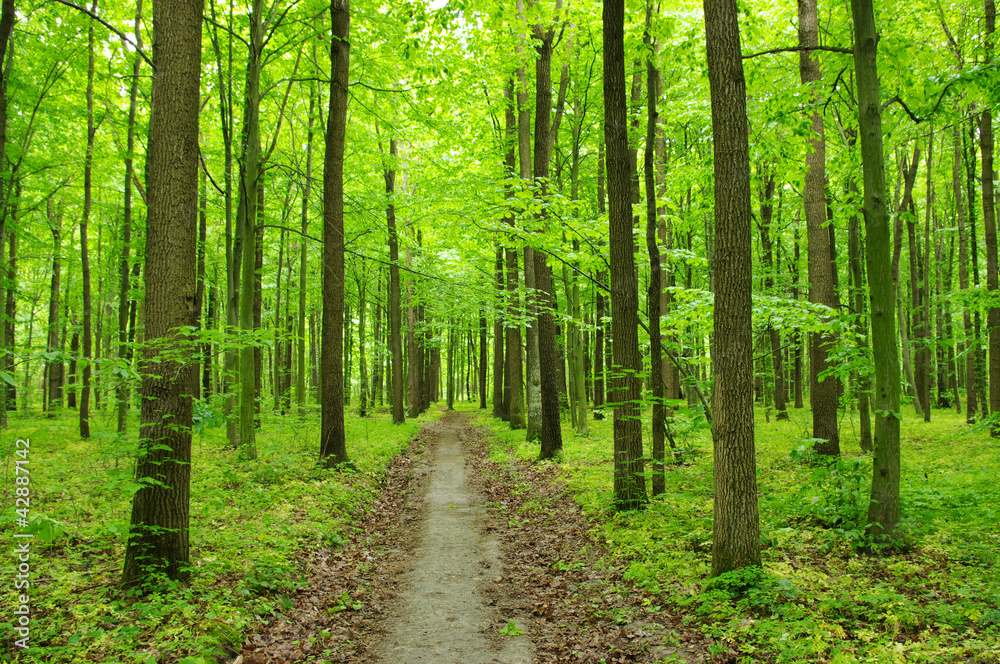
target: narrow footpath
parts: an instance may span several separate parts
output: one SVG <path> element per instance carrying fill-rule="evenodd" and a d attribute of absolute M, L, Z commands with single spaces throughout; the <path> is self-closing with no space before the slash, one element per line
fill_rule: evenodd
<path fill-rule="evenodd" d="M 424 515 L 410 569 L 398 580 L 399 606 L 389 621 L 390 628 L 378 655 L 384 664 L 407 664 L 425 662 L 437 664 L 530 664 L 533 660 L 531 643 L 515 622 L 507 631 L 510 637 L 501 637 L 496 627 L 502 620 L 488 604 L 482 584 L 502 581 L 502 568 L 497 540 L 483 533 L 482 524 L 486 515 L 482 499 L 468 484 L 463 443 L 469 429 L 465 417 L 452 414 L 425 428 L 434 445 L 428 462 L 430 479 L 424 499 Z"/>

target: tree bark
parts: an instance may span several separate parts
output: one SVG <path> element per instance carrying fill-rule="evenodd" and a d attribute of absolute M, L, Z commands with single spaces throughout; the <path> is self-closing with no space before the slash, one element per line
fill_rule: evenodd
<path fill-rule="evenodd" d="M 201 0 L 159 0 L 154 6 L 154 71 L 148 150 L 145 335 L 148 345 L 142 367 L 141 434 L 143 446 L 136 468 L 136 478 L 156 480 L 143 483 L 133 498 L 130 532 L 125 555 L 122 581 L 125 586 L 139 585 L 160 572 L 175 580 L 187 577 L 189 560 L 189 514 L 192 402 L 186 391 L 197 363 L 172 359 L 171 354 L 189 355 L 190 343 L 177 332 L 180 327 L 193 325 L 193 302 L 195 291 L 195 246 L 198 197 L 197 177 L 202 4 Z M 159 354 L 167 354 L 163 363 L 151 362 Z"/>
<path fill-rule="evenodd" d="M 642 446 L 641 414 L 639 409 L 641 360 L 638 341 L 638 287 L 634 257 L 633 222 L 631 207 L 632 181 L 630 170 L 626 96 L 624 41 L 624 0 L 604 0 L 603 17 L 605 124 L 608 187 L 613 356 L 616 375 L 613 379 L 611 401 L 615 404 L 614 419 L 614 499 L 616 510 L 640 509 L 647 503 Z"/>
<path fill-rule="evenodd" d="M 329 467 L 348 461 L 345 433 L 344 411 L 343 344 L 344 294 L 344 202 L 343 179 L 349 76 L 350 0 L 333 0 L 330 7 L 332 29 L 329 113 L 326 130 L 326 148 L 324 166 L 324 221 L 322 359 L 322 412 L 320 460 Z"/>
<path fill-rule="evenodd" d="M 979 133 L 982 164 L 982 191 L 987 277 L 987 291 L 992 294 L 998 290 L 998 257 L 994 185 L 996 176 L 993 165 L 994 142 L 991 110 L 988 106 L 979 116 Z M 989 391 L 990 409 L 992 413 L 1000 412 L 1000 308 L 994 305 L 989 307 L 987 323 L 989 334 Z M 992 62 L 994 49 L 993 43 L 996 17 L 994 0 L 984 0 L 985 22 L 985 62 Z M 991 428 L 991 436 L 1000 438 L 1000 423 L 994 423 Z"/>
<path fill-rule="evenodd" d="M 522 348 L 520 320 L 520 300 L 518 294 L 519 277 L 518 270 L 518 252 L 512 248 L 507 248 L 505 252 L 506 258 L 506 282 L 508 294 L 507 302 L 508 312 L 506 324 L 506 336 L 504 402 L 511 429 L 523 429 L 526 425 L 524 413 Z M 509 177 L 514 178 L 515 171 L 514 139 L 517 131 L 514 107 L 513 80 L 506 88 L 506 138 L 508 149 L 506 160 L 506 168 Z M 513 211 L 505 218 L 509 226 L 514 227 L 515 220 Z M 508 198 L 513 197 L 513 191 L 508 187 Z"/>
<path fill-rule="evenodd" d="M 504 353 L 504 327 L 502 315 L 504 296 L 503 250 L 498 243 L 495 253 L 494 279 L 495 285 L 495 294 L 493 348 L 493 382 L 492 401 L 493 409 L 492 414 L 494 418 L 506 420 L 504 404 L 504 368 L 505 364 Z M 414 385 L 411 381 L 411 391 Z"/>
<path fill-rule="evenodd" d="M 750 186 L 748 131 L 745 83 L 735 0 L 705 0 L 704 7 L 712 115 L 715 191 L 715 235 L 714 268 L 715 283 L 713 367 L 714 375 L 714 409 L 712 429 L 715 461 L 712 575 L 716 576 L 732 570 L 761 564 L 754 443 L 751 302 L 752 275 Z"/>
<path fill-rule="evenodd" d="M 311 84 L 309 98 L 309 115 L 307 121 L 307 132 L 304 179 L 302 185 L 301 228 L 303 239 L 300 246 L 299 268 L 297 329 L 296 340 L 297 362 L 295 395 L 298 412 L 302 416 L 305 411 L 306 377 L 308 371 L 306 363 L 306 348 L 307 342 L 306 319 L 307 271 L 307 247 L 304 239 L 308 231 L 309 202 L 312 191 L 312 149 L 314 133 L 313 124 L 317 93 L 315 84 Z"/>
<path fill-rule="evenodd" d="M 803 193 L 807 230 L 808 250 L 809 302 L 837 309 L 839 302 L 834 281 L 833 257 L 825 222 L 825 135 L 821 110 L 816 105 L 811 112 L 811 132 L 806 160 L 805 184 Z M 835 351 L 836 339 L 832 333 L 812 333 L 810 337 L 810 397 L 813 419 L 814 448 L 818 454 L 840 455 L 837 415 L 840 380 L 833 376 L 819 377 L 832 368 L 827 357 Z M 800 47 L 810 49 L 818 46 L 818 12 L 816 0 L 798 0 L 798 31 Z M 812 50 L 804 50 L 799 53 L 801 84 L 811 86 L 820 80 L 821 75 L 818 61 Z"/>
<path fill-rule="evenodd" d="M 874 398 L 875 420 L 873 476 L 868 516 L 868 535 L 894 537 L 899 520 L 900 428 L 899 366 L 890 255 L 890 237 L 884 171 L 879 83 L 876 64 L 877 35 L 872 0 L 850 0 L 855 36 L 854 58 L 859 112 L 859 127 L 864 185 L 864 212 L 866 228 L 866 258 L 871 309 L 872 342 L 875 370 Z"/>
<path fill-rule="evenodd" d="M 86 93 L 87 105 L 87 145 L 84 166 L 84 198 L 83 211 L 80 226 L 83 327 L 82 350 L 82 387 L 79 412 L 79 427 L 81 439 L 90 438 L 89 418 L 90 414 L 92 342 L 92 316 L 91 283 L 88 244 L 88 226 L 92 205 L 92 171 L 94 142 L 96 133 L 93 104 L 94 62 L 94 30 L 92 21 L 88 28 L 88 81 Z M 93 1 L 91 11 L 96 10 L 97 2 Z"/>

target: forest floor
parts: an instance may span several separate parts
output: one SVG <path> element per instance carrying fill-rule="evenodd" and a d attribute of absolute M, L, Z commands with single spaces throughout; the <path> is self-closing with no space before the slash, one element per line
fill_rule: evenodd
<path fill-rule="evenodd" d="M 426 424 L 409 450 L 392 463 L 383 490 L 345 542 L 302 554 L 308 580 L 292 599 L 292 606 L 248 638 L 236 662 L 242 664 L 303 661 L 465 664 L 551 662 L 705 662 L 710 641 L 682 626 L 679 617 L 660 610 L 649 620 L 624 619 L 642 612 L 650 597 L 622 580 L 620 571 L 603 564 L 603 550 L 589 534 L 591 527 L 550 465 L 523 462 L 510 455 L 493 454 L 486 430 L 473 426 L 469 414 L 449 412 L 437 422 Z"/>

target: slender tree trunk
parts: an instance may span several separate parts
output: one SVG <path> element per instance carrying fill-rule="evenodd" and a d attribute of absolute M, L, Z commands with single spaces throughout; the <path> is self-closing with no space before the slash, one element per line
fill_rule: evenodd
<path fill-rule="evenodd" d="M 87 144 L 84 168 L 84 202 L 80 230 L 83 322 L 82 387 L 79 412 L 79 428 L 81 438 L 86 439 L 90 437 L 90 424 L 89 426 L 92 369 L 92 316 L 91 283 L 88 244 L 88 226 L 92 205 L 92 174 L 93 152 L 96 129 L 94 121 L 93 96 L 94 66 L 94 29 L 92 21 L 88 28 L 88 81 L 86 93 L 87 105 Z M 97 2 L 91 4 L 91 11 L 96 10 Z"/>
<path fill-rule="evenodd" d="M 638 289 L 634 252 L 631 184 L 627 119 L 624 42 L 624 0 L 605 0 L 603 8 L 604 36 L 605 141 L 607 148 L 608 197 L 610 206 L 609 226 L 613 352 L 617 376 L 613 377 L 611 401 L 615 404 L 614 421 L 614 498 L 616 509 L 623 510 L 642 508 L 647 502 L 643 463 L 639 375 L 642 365 L 638 342 Z"/>
<path fill-rule="evenodd" d="M 295 397 L 299 414 L 303 415 L 305 411 L 306 391 L 306 376 L 307 372 L 306 359 L 307 334 L 306 329 L 307 267 L 307 247 L 304 239 L 308 231 L 309 203 L 312 190 L 312 149 L 314 133 L 313 126 L 313 119 L 316 108 L 316 84 L 310 84 L 309 99 L 309 113 L 307 121 L 307 132 L 304 179 L 302 184 L 301 227 L 303 238 L 300 244 L 297 329 L 296 342 L 297 359 Z"/>
<path fill-rule="evenodd" d="M 754 440 L 751 305 L 752 274 L 748 266 L 752 264 L 749 151 L 745 83 L 735 0 L 705 0 L 706 40 L 711 94 L 715 185 L 715 239 L 714 262 L 715 286 L 713 369 L 715 375 L 713 427 L 715 466 L 715 489 L 712 570 L 713 577 L 735 569 L 761 565 Z"/>
<path fill-rule="evenodd" d="M 645 236 L 650 267 L 649 285 L 647 294 L 650 348 L 650 379 L 652 402 L 651 435 L 652 439 L 652 496 L 661 495 L 665 489 L 664 466 L 664 443 L 665 423 L 664 402 L 665 394 L 661 353 L 660 309 L 661 295 L 663 290 L 659 248 L 657 242 L 658 219 L 657 210 L 657 197 L 654 168 L 657 118 L 656 102 L 659 97 L 660 74 L 654 65 L 652 57 L 653 50 L 650 26 L 653 8 L 651 2 L 646 3 L 646 27 L 643 43 L 650 49 L 646 60 L 647 83 L 647 126 L 644 156 L 644 178 L 646 201 L 646 229 Z"/>
<path fill-rule="evenodd" d="M 495 293 L 493 348 L 493 380 L 492 403 L 493 409 L 492 416 L 499 419 L 506 420 L 504 405 L 504 385 L 503 381 L 505 364 L 504 351 L 504 326 L 502 316 L 502 310 L 504 298 L 504 280 L 503 251 L 499 244 L 496 249 L 494 273 Z M 413 391 L 413 386 L 411 382 L 411 395 Z"/>
<path fill-rule="evenodd" d="M 478 388 L 480 404 L 480 409 L 485 410 L 487 406 L 487 382 L 488 360 L 487 320 L 484 309 L 480 309 L 479 331 L 478 382 Z"/>
<path fill-rule="evenodd" d="M 774 171 L 770 171 L 761 196 L 759 230 L 761 251 L 765 273 L 764 278 L 764 287 L 766 292 L 771 293 L 774 286 L 774 275 L 775 271 L 771 233 L 771 224 L 773 216 L 773 196 L 775 188 Z M 773 405 L 777 420 L 788 420 L 786 408 L 786 392 L 782 354 L 781 339 L 779 331 L 769 322 L 767 328 L 767 332 L 771 348 L 773 379 Z"/>
<path fill-rule="evenodd" d="M 187 353 L 185 340 L 178 335 L 178 328 L 193 325 L 191 305 L 195 294 L 195 246 L 198 197 L 198 127 L 203 3 L 199 1 L 159 0 L 154 6 L 154 77 L 147 158 L 148 202 L 146 256 L 145 339 L 156 344 L 159 352 Z M 154 354 L 147 350 L 142 373 L 141 439 L 144 445 L 136 467 L 136 477 L 155 480 L 143 483 L 132 500 L 132 514 L 122 579 L 124 586 L 136 586 L 162 572 L 172 579 L 183 579 L 189 572 L 189 514 L 192 402 L 186 391 L 196 364 L 169 359 L 153 366 Z"/>
<path fill-rule="evenodd" d="M 60 298 L 62 222 L 62 203 L 56 203 L 50 198 L 47 202 L 47 216 L 53 238 L 52 273 L 50 284 L 50 291 L 47 330 L 48 328 L 47 349 L 48 353 L 59 353 L 62 348 L 59 338 L 60 320 Z M 46 410 L 50 416 L 54 415 L 53 411 L 62 407 L 64 362 L 61 358 L 46 362 L 47 393 Z"/>
<path fill-rule="evenodd" d="M 519 277 L 518 270 L 518 254 L 515 249 L 509 248 L 505 250 L 506 258 L 506 281 L 508 293 L 507 306 L 510 313 L 506 324 L 505 381 L 504 392 L 505 411 L 508 415 L 511 429 L 523 429 L 526 425 L 524 413 L 522 345 L 520 324 L 516 321 L 520 318 L 520 300 L 518 294 Z M 513 177 L 515 170 L 514 139 L 517 131 L 514 107 L 513 80 L 506 88 L 507 104 L 505 116 L 506 122 L 506 139 L 508 146 L 506 161 L 507 172 Z M 507 224 L 514 227 L 514 215 L 512 211 L 507 217 Z M 508 197 L 513 197 L 513 191 L 508 189 Z"/>
<path fill-rule="evenodd" d="M 360 389 L 358 411 L 359 417 L 366 417 L 368 413 L 368 396 L 367 391 L 368 383 L 366 349 L 366 321 L 367 299 L 367 281 L 365 270 L 362 270 L 362 274 L 357 283 L 359 294 L 358 317 L 358 345 L 359 383 Z"/>
<path fill-rule="evenodd" d="M 241 279 L 239 293 L 239 327 L 245 334 L 254 329 L 254 309 L 256 277 L 257 234 L 255 228 L 258 217 L 258 195 L 261 147 L 259 110 L 263 41 L 262 17 L 264 0 L 253 0 L 250 18 L 251 31 L 244 96 L 243 149 L 240 161 L 240 191 L 236 222 L 242 227 L 241 268 Z M 245 342 L 239 352 L 239 385 L 238 390 L 240 459 L 254 460 L 257 455 L 255 433 L 258 404 L 256 346 Z"/>
<path fill-rule="evenodd" d="M 998 257 L 994 185 L 996 175 L 993 165 L 994 142 L 991 110 L 988 105 L 979 116 L 979 133 L 982 164 L 982 190 L 987 276 L 987 291 L 995 296 L 998 286 Z M 989 332 L 989 400 L 991 413 L 1000 412 L 1000 307 L 994 305 L 988 308 L 987 324 Z M 985 61 L 989 63 L 993 61 L 995 21 L 995 0 L 984 0 L 985 20 Z M 994 424 L 991 429 L 991 436 L 1000 437 L 1000 424 Z"/>
<path fill-rule="evenodd" d="M 854 311 L 856 317 L 855 330 L 859 351 L 863 357 L 867 356 L 868 340 L 867 301 L 864 288 L 865 284 L 862 262 L 862 250 L 858 214 L 852 214 L 849 229 L 849 259 L 853 284 L 853 291 L 852 295 Z M 855 373 L 858 395 L 858 408 L 860 424 L 860 447 L 865 453 L 873 450 L 870 407 L 871 381 L 867 374 Z M 848 188 L 852 198 L 856 198 L 859 191 L 852 180 Z"/>
<path fill-rule="evenodd" d="M 859 112 L 859 127 L 864 184 L 864 212 L 866 228 L 866 259 L 871 308 L 872 341 L 875 372 L 874 404 L 875 418 L 873 477 L 868 515 L 869 535 L 894 537 L 899 519 L 900 436 L 899 362 L 894 321 L 894 298 L 891 273 L 889 224 L 886 202 L 878 76 L 876 65 L 877 36 L 872 0 L 850 0 L 855 36 L 854 58 Z"/>
<path fill-rule="evenodd" d="M 821 107 L 815 106 L 811 113 L 811 132 L 806 160 L 805 184 L 803 193 L 808 239 L 809 300 L 835 309 L 839 304 L 834 281 L 833 257 L 825 222 L 825 135 Z M 812 333 L 810 337 L 810 390 L 813 419 L 813 437 L 818 441 L 813 445 L 817 453 L 837 456 L 840 452 L 837 416 L 840 381 L 831 375 L 821 379 L 820 374 L 831 368 L 828 358 L 835 350 L 836 340 L 832 333 Z M 818 45 L 818 12 L 816 0 L 798 0 L 798 31 L 800 47 L 809 49 Z M 811 86 L 821 79 L 818 60 L 811 50 L 805 50 L 800 53 L 800 77 L 802 84 Z"/>
<path fill-rule="evenodd" d="M 387 201 L 387 217 L 390 257 L 389 280 L 389 341 L 391 357 L 392 399 L 392 416 L 394 424 L 401 424 L 405 421 L 404 404 L 403 364 L 401 329 L 401 302 L 399 269 L 398 236 L 396 225 L 394 200 L 395 194 L 395 160 L 397 156 L 397 141 L 393 138 L 390 142 L 390 155 L 394 166 L 385 170 L 385 178 Z"/>
<path fill-rule="evenodd" d="M 954 155 L 953 162 L 953 191 L 955 203 L 956 222 L 959 236 L 959 253 L 958 264 L 960 292 L 966 293 L 969 288 L 968 266 L 969 262 L 967 218 L 968 209 L 964 201 L 962 163 L 962 141 L 957 123 L 953 128 Z M 965 336 L 965 352 L 966 417 L 968 425 L 976 422 L 977 405 L 976 400 L 975 351 L 973 350 L 976 346 L 972 321 L 971 311 L 968 305 L 968 299 L 963 297 L 962 302 L 963 325 Z"/>
<path fill-rule="evenodd" d="M 980 278 L 976 224 L 976 157 L 975 152 L 977 123 L 975 118 L 970 118 L 969 135 L 966 164 L 967 172 L 967 200 L 969 207 L 969 241 L 971 256 L 973 290 L 979 290 Z M 973 312 L 974 341 L 972 346 L 974 359 L 976 400 L 983 418 L 989 416 L 988 386 L 989 379 L 987 374 L 985 352 L 982 344 L 981 311 L 978 306 Z"/>
<path fill-rule="evenodd" d="M 604 358 L 606 324 L 604 319 L 607 315 L 607 301 L 602 290 L 598 290 L 595 297 L 595 313 L 596 321 L 594 363 L 594 420 L 604 420 L 605 396 L 605 356 Z M 605 181 L 605 166 L 604 143 L 600 142 L 598 149 L 597 180 L 597 205 L 599 218 L 603 220 L 606 214 L 604 185 Z M 606 277 L 605 272 L 601 271 L 596 274 L 597 281 L 603 281 Z"/>
<path fill-rule="evenodd" d="M 322 415 L 320 458 L 328 467 L 348 461 L 344 421 L 342 333 L 344 302 L 344 216 L 343 179 L 348 93 L 350 0 L 332 0 L 330 9 L 332 26 L 329 116 L 327 128 L 324 176 L 324 243 L 322 349 Z"/>

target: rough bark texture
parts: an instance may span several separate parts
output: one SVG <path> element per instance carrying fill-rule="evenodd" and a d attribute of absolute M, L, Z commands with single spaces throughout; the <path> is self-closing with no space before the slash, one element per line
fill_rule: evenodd
<path fill-rule="evenodd" d="M 638 341 L 638 288 L 634 256 L 633 223 L 631 206 L 632 186 L 629 163 L 624 44 L 624 0 L 605 0 L 603 8 L 604 32 L 603 41 L 604 49 L 605 137 L 606 142 L 609 212 L 609 234 L 613 351 L 612 402 L 614 406 L 614 498 L 616 509 L 623 510 L 640 508 L 647 503 L 642 446 L 642 433 L 639 407 L 641 360 Z"/>
<path fill-rule="evenodd" d="M 889 220 L 887 213 L 878 79 L 876 64 L 877 37 L 872 0 L 851 0 L 851 6 L 856 38 L 854 57 L 858 95 L 859 123 L 864 184 L 864 210 L 867 243 L 866 258 L 871 308 L 872 343 L 875 369 L 874 394 L 875 425 L 873 475 L 868 520 L 871 534 L 894 535 L 899 520 L 900 436 L 900 378 L 895 326 L 895 312 L 891 273 Z"/>
<path fill-rule="evenodd" d="M 344 203 L 343 178 L 348 94 L 350 4 L 349 0 L 333 0 L 330 7 L 332 28 L 331 51 L 331 74 L 329 112 L 326 130 L 326 147 L 324 167 L 324 229 L 322 342 L 321 349 L 322 413 L 320 458 L 328 467 L 348 461 L 345 435 L 343 382 L 344 254 Z"/>
<path fill-rule="evenodd" d="M 604 410 L 605 404 L 605 358 L 604 353 L 606 324 L 604 320 L 607 315 L 607 300 L 603 291 L 598 290 L 595 296 L 595 312 L 596 322 L 593 381 L 594 399 L 594 420 L 601 420 L 605 418 Z M 597 180 L 597 208 L 599 218 L 603 219 L 606 213 L 605 200 L 605 156 L 604 143 L 601 142 L 598 149 Z M 599 271 L 596 281 L 603 282 L 606 277 L 605 273 Z"/>
<path fill-rule="evenodd" d="M 202 4 L 200 0 L 159 0 L 154 7 L 153 58 L 156 74 L 153 80 L 148 152 L 145 332 L 147 347 L 142 369 L 141 436 L 144 446 L 136 467 L 136 477 L 157 480 L 143 485 L 133 497 L 130 532 L 123 572 L 123 585 L 136 585 L 160 571 L 175 579 L 185 577 L 189 560 L 189 509 L 192 403 L 185 392 L 198 365 L 194 362 L 179 362 L 173 359 L 157 364 L 150 361 L 160 353 L 187 353 L 191 344 L 176 332 L 180 326 L 193 325 L 197 207 L 198 131 Z"/>
<path fill-rule="evenodd" d="M 715 489 L 712 570 L 714 576 L 736 569 L 761 564 L 754 441 L 751 306 L 752 272 L 751 231 L 750 181 L 746 92 L 735 0 L 706 0 L 704 5 L 712 113 L 715 190 L 715 284 L 713 369 L 714 373 L 714 410 L 712 427 L 715 462 Z"/>

